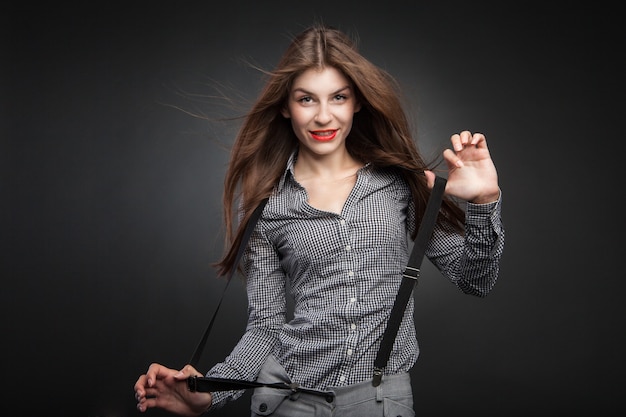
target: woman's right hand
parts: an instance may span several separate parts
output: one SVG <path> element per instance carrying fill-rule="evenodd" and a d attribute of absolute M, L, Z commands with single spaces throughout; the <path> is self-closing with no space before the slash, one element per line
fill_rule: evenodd
<path fill-rule="evenodd" d="M 179 370 L 172 369 L 156 363 L 152 363 L 145 374 L 140 376 L 134 386 L 135 396 L 137 403 L 137 408 L 141 413 L 151 408 L 160 408 L 181 416 L 198 416 L 207 410 L 213 401 L 210 393 L 188 391 L 186 380 L 191 376 L 204 376 L 191 365 L 186 365 L 183 369 Z"/>

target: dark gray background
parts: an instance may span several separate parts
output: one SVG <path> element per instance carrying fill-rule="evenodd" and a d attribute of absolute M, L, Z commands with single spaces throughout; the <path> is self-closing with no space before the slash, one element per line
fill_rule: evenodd
<path fill-rule="evenodd" d="M 422 353 L 412 373 L 418 416 L 497 416 L 612 415 L 624 410 L 623 285 L 622 259 L 624 221 L 616 200 L 623 197 L 623 165 L 624 33 L 618 12 L 597 2 L 582 6 L 499 2 L 325 2 L 190 2 L 87 3 L 83 5 L 3 6 L 2 23 L 0 190 L 1 229 L 3 414 L 17 416 L 134 416 L 133 383 L 153 360 L 178 368 L 187 362 L 224 288 L 209 265 L 221 254 L 221 186 L 228 154 L 213 138 L 229 143 L 235 131 L 232 125 L 210 124 L 175 107 L 217 115 L 230 113 L 203 100 L 219 82 L 225 91 L 251 100 L 259 90 L 259 74 L 242 63 L 247 59 L 269 69 L 287 44 L 289 36 L 318 19 L 359 35 L 363 54 L 392 73 L 404 85 L 424 153 L 440 152 L 453 132 L 468 129 L 486 133 L 503 189 L 507 242 L 498 284 L 486 300 L 464 296 L 428 265 L 415 296 L 417 327 Z M 235 281 L 230 287 L 202 364 L 204 370 L 228 353 L 245 327 L 246 302 L 242 285 Z M 248 399 L 244 398 L 215 415 L 247 416 Z M 193 101 L 179 93 L 199 94 Z"/>

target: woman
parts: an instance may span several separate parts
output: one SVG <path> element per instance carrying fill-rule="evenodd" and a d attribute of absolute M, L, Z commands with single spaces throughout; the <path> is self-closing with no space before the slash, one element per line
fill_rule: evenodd
<path fill-rule="evenodd" d="M 435 173 L 425 164 L 414 142 L 394 79 L 360 55 L 350 38 L 336 29 L 318 25 L 301 32 L 289 46 L 247 116 L 235 141 L 225 182 L 224 205 L 227 230 L 227 251 L 217 266 L 222 276 L 237 268 L 235 257 L 244 227 L 255 207 L 267 196 L 269 200 L 247 246 L 243 261 L 249 305 L 247 330 L 229 356 L 205 375 L 214 377 L 291 383 L 317 390 L 335 392 L 334 401 L 307 394 L 290 395 L 267 388 L 256 388 L 252 401 L 252 415 L 291 416 L 302 415 L 383 416 L 383 409 L 393 409 L 393 415 L 414 416 L 409 373 L 419 354 L 413 319 L 413 299 L 409 301 L 379 388 L 371 384 L 373 364 L 409 255 L 409 238 L 414 239 L 435 179 Z M 444 200 L 425 256 L 464 293 L 485 297 L 496 282 L 504 240 L 500 212 L 501 202 L 497 174 L 483 134 L 466 131 L 451 135 L 452 148 L 442 152 L 448 171 Z M 134 386 L 140 412 L 155 407 L 190 416 L 217 409 L 240 396 L 243 391 L 188 392 L 185 379 L 202 374 L 189 364 L 179 371 L 154 363 Z M 294 317 L 287 319 L 287 296 L 294 298 Z M 465 200 L 465 208 L 456 203 Z"/>

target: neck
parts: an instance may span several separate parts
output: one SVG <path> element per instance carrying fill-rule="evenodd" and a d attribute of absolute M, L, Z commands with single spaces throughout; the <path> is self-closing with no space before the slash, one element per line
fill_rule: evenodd
<path fill-rule="evenodd" d="M 353 175 L 355 171 L 362 167 L 363 163 L 354 158 L 345 150 L 342 152 L 338 152 L 328 155 L 319 155 L 306 152 L 300 152 L 294 167 L 295 176 L 302 180 L 314 177 L 320 178 L 335 179 L 343 178 L 347 175 Z"/>

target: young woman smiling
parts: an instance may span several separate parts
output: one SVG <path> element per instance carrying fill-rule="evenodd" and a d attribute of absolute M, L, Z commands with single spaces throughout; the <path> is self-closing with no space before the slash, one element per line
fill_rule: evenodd
<path fill-rule="evenodd" d="M 392 77 L 362 56 L 350 38 L 337 29 L 316 25 L 297 35 L 268 79 L 264 89 L 248 113 L 234 143 L 224 188 L 224 219 L 227 230 L 226 253 L 216 265 L 221 276 L 238 269 L 236 252 L 252 213 L 262 200 L 269 198 L 249 240 L 243 260 L 248 300 L 248 327 L 229 356 L 206 372 L 207 377 L 252 381 L 279 382 L 308 389 L 304 392 L 263 387 L 254 389 L 251 416 L 414 416 L 410 372 L 419 355 L 413 316 L 413 299 L 409 300 L 380 384 L 372 384 L 372 370 L 409 255 L 409 241 L 415 237 L 435 181 L 435 172 L 422 159 L 401 104 L 398 86 Z M 483 134 L 465 131 L 451 134 L 451 148 L 442 152 L 448 173 L 445 194 L 425 255 L 461 292 L 480 297 L 488 295 L 496 281 L 505 238 L 501 217 L 501 195 L 496 171 Z M 134 388 L 140 412 L 155 407 L 190 416 L 212 411 L 240 397 L 243 391 L 190 392 L 185 381 L 203 374 L 190 365 L 178 370 L 155 363 L 137 381 Z M 287 298 L 294 300 L 293 317 L 287 317 Z M 332 397 L 316 394 L 332 392 Z"/>

